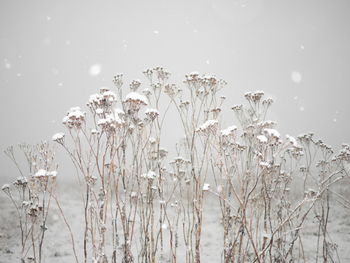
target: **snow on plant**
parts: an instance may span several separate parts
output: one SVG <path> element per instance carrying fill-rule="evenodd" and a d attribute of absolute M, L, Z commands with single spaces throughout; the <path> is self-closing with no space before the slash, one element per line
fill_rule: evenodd
<path fill-rule="evenodd" d="M 200 75 L 197 71 L 186 75 L 184 80 L 185 88 L 167 82 L 171 74 L 160 67 L 143 71 L 150 85 L 143 89 L 141 95 L 138 91 L 142 84 L 139 80 L 131 81 L 127 95 L 123 96 L 123 79 L 121 74 L 114 77 L 116 94 L 106 88 L 100 90 L 100 94 L 91 95 L 87 104 L 91 114 L 90 119 L 77 107 L 69 111 L 64 122 L 69 129 L 75 128 L 76 133 L 69 132 L 73 142 L 71 150 L 59 135 L 53 139 L 63 145 L 82 176 L 86 193 L 84 202 L 85 212 L 84 257 L 86 262 L 91 256 L 96 262 L 106 262 L 109 256 L 114 263 L 120 250 L 123 263 L 136 261 L 133 247 L 138 247 L 138 260 L 142 262 L 155 262 L 158 256 L 164 258 L 164 247 L 168 248 L 170 262 L 176 262 L 178 247 L 186 249 L 185 262 L 201 262 L 201 242 L 205 195 L 216 195 L 222 210 L 223 234 L 223 262 L 241 262 L 288 261 L 293 259 L 296 252 L 302 250 L 301 227 L 311 210 L 324 212 L 329 187 L 341 179 L 347 172 L 344 165 L 349 148 L 344 147 L 340 155 L 334 156 L 329 147 L 314 141 L 311 134 L 302 136 L 297 139 L 287 134 L 285 143 L 276 128 L 277 123 L 265 119 L 273 100 L 269 98 L 265 99 L 263 91 L 248 92 L 244 95 L 249 106 L 238 105 L 232 106 L 238 126 L 233 125 L 221 130 L 222 107 L 226 97 L 219 94 L 226 82 L 211 75 Z M 179 115 L 185 136 L 177 145 L 178 156 L 168 160 L 166 151 L 160 147 L 163 121 L 170 106 L 174 106 Z M 304 185 L 300 190 L 299 199 L 294 201 L 288 190 L 299 182 L 301 177 Z M 323 234 L 323 258 L 330 257 L 332 253 L 327 236 Z M 106 233 L 111 233 L 112 253 L 106 251 Z M 315 156 L 324 158 L 314 169 L 311 162 Z M 160 120 L 160 104 L 168 105 Z M 320 219 L 320 229 L 325 229 L 325 222 Z M 311 147 L 317 152 L 325 152 L 320 155 L 313 153 Z M 137 228 L 140 232 L 137 239 L 135 233 Z M 142 115 L 140 109 L 147 106 Z M 180 245 L 180 235 L 184 241 Z"/>
<path fill-rule="evenodd" d="M 1 188 L 12 202 L 15 207 L 18 217 L 21 236 L 21 262 L 33 261 L 36 262 L 42 262 L 43 250 L 45 234 L 48 227 L 47 222 L 52 197 L 56 187 L 57 165 L 54 160 L 55 156 L 47 141 L 36 145 L 20 144 L 18 148 L 23 153 L 28 165 L 26 170 L 18 164 L 17 148 L 13 146 L 8 147 L 5 153 L 15 165 L 21 175 L 14 181 L 12 185 L 6 184 Z"/>
<path fill-rule="evenodd" d="M 83 193 L 84 222 L 83 229 L 83 262 L 110 262 L 176 262 L 199 263 L 202 259 L 202 241 L 203 223 L 206 213 L 204 205 L 209 197 L 215 197 L 221 209 L 223 262 L 290 262 L 300 259 L 304 260 L 302 227 L 311 212 L 317 215 L 319 229 L 316 256 L 322 256 L 325 261 L 336 256 L 336 245 L 330 240 L 327 230 L 329 206 L 330 187 L 343 179 L 348 173 L 350 158 L 350 146 L 344 145 L 339 153 L 335 154 L 332 148 L 308 133 L 295 138 L 289 135 L 284 138 L 278 131 L 277 123 L 266 119 L 273 100 L 264 96 L 264 91 L 248 92 L 243 96 L 247 99 L 246 105 L 236 105 L 232 107 L 235 117 L 228 128 L 221 127 L 224 116 L 223 108 L 226 97 L 220 94 L 227 82 L 212 75 L 200 75 L 197 71 L 185 75 L 184 85 L 169 83 L 170 73 L 160 66 L 143 72 L 150 85 L 145 85 L 139 80 L 133 80 L 125 92 L 122 73 L 113 78 L 114 88 L 101 87 L 99 91 L 88 98 L 86 111 L 78 107 L 72 107 L 62 119 L 67 132 L 54 134 L 52 140 L 62 146 L 77 169 L 79 182 Z M 170 107 L 176 110 L 181 122 L 183 136 L 176 144 L 176 156 L 170 156 L 162 146 L 163 125 Z M 21 178 L 15 185 L 29 185 L 42 194 L 46 184 L 55 181 L 57 170 L 31 161 L 31 176 L 28 182 Z M 12 199 L 10 185 L 4 185 L 2 189 Z M 70 231 L 74 254 L 77 262 L 73 235 Z M 179 258 L 179 249 L 184 251 L 184 258 Z M 64 216 L 65 224 L 70 228 Z M 33 246 L 35 258 L 37 252 Z"/>

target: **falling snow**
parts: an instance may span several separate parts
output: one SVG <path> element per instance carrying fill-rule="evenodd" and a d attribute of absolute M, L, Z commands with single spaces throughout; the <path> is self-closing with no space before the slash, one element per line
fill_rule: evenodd
<path fill-rule="evenodd" d="M 4 59 L 4 67 L 7 69 L 11 69 L 12 67 L 11 63 L 6 59 Z"/>
<path fill-rule="evenodd" d="M 302 77 L 301 73 L 297 71 L 293 71 L 291 74 L 291 78 L 294 83 L 300 83 L 302 79 Z"/>
<path fill-rule="evenodd" d="M 299 109 L 302 113 L 305 109 L 303 106 L 300 106 Z"/>
<path fill-rule="evenodd" d="M 96 76 L 100 74 L 102 69 L 102 66 L 99 64 L 95 64 L 91 66 L 90 66 L 89 70 L 89 74 L 92 76 Z"/>

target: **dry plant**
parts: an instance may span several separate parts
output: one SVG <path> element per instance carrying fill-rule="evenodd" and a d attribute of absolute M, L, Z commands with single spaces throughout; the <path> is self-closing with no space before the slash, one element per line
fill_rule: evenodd
<path fill-rule="evenodd" d="M 3 185 L 2 189 L 12 202 L 16 210 L 19 222 L 19 226 L 21 234 L 21 262 L 42 262 L 45 233 L 47 229 L 47 220 L 51 202 L 56 186 L 57 165 L 54 160 L 54 153 L 46 141 L 36 145 L 20 144 L 18 147 L 24 155 L 28 165 L 26 170 L 20 166 L 16 152 L 17 147 L 8 147 L 5 153 L 16 166 L 21 175 L 14 181 L 12 187 L 8 184 Z"/>
<path fill-rule="evenodd" d="M 302 233 L 308 218 L 314 215 L 318 221 L 318 240 L 315 252 L 315 260 L 334 261 L 337 256 L 336 244 L 331 240 L 328 230 L 331 187 L 348 175 L 348 164 L 350 160 L 350 147 L 345 144 L 339 154 L 335 154 L 331 147 L 318 140 L 310 133 L 295 138 L 288 135 L 284 141 L 276 129 L 276 123 L 265 119 L 273 101 L 269 98 L 265 99 L 262 91 L 246 93 L 247 106 L 237 105 L 232 107 L 237 125 L 222 129 L 223 114 L 222 109 L 225 99 L 220 93 L 226 82 L 213 76 L 203 76 L 195 72 L 185 76 L 184 89 L 177 85 L 169 83 L 170 73 L 159 66 L 143 72 L 149 82 L 149 86 L 140 91 L 141 83 L 138 79 L 131 82 L 127 94 L 123 94 L 123 76 L 114 76 L 115 92 L 107 88 L 101 88 L 99 93 L 91 95 L 87 103 L 87 112 L 78 107 L 71 108 L 62 121 L 68 132 L 54 134 L 53 139 L 67 152 L 77 171 L 81 192 L 84 222 L 83 230 L 83 261 L 100 263 L 113 262 L 129 263 L 134 262 L 174 262 L 201 263 L 201 243 L 205 213 L 204 206 L 210 196 L 216 199 L 221 210 L 222 240 L 222 262 L 306 262 Z M 168 152 L 162 146 L 162 133 L 168 111 L 171 107 L 177 111 L 184 135 L 176 145 L 176 156 L 168 157 Z M 44 230 L 50 196 L 54 196 L 70 232 L 76 261 L 79 262 L 74 243 L 74 236 L 51 187 L 42 191 L 43 221 Z M 22 206 L 17 205 L 7 185 L 2 188 L 15 204 L 20 218 L 23 241 L 28 231 Z M 31 178 L 48 183 L 48 171 L 52 171 L 52 166 L 35 167 L 30 170 L 38 175 Z M 40 262 L 44 231 L 40 231 L 39 246 L 32 245 L 35 262 Z M 26 183 L 17 184 L 21 201 L 25 200 L 25 190 L 34 191 Z M 10 147 L 8 155 L 17 164 Z M 180 250 L 184 253 L 184 258 L 178 255 Z M 27 247 L 22 241 L 24 254 Z M 32 235 L 34 227 L 29 227 Z M 31 156 L 28 163 L 33 164 Z"/>

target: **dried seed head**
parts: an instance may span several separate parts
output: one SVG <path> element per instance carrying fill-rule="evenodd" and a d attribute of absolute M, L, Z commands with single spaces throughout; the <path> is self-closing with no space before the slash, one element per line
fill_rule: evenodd
<path fill-rule="evenodd" d="M 61 132 L 60 132 L 58 133 L 57 133 L 52 136 L 52 140 L 59 143 L 63 143 L 64 141 L 65 134 Z"/>
<path fill-rule="evenodd" d="M 133 80 L 130 84 L 130 89 L 134 92 L 136 92 L 139 87 L 140 87 L 141 83 L 141 81 L 139 80 Z"/>
<path fill-rule="evenodd" d="M 200 133 L 204 135 L 215 134 L 218 127 L 218 121 L 216 120 L 207 120 L 206 122 L 199 126 L 196 130 L 196 132 Z"/>
<path fill-rule="evenodd" d="M 145 111 L 145 115 L 153 121 L 154 120 L 159 116 L 159 111 L 156 109 L 146 109 Z"/>
<path fill-rule="evenodd" d="M 118 75 L 114 76 L 113 82 L 118 89 L 119 89 L 121 88 L 123 84 L 123 80 L 122 77 L 123 79 L 123 74 L 116 74 Z"/>

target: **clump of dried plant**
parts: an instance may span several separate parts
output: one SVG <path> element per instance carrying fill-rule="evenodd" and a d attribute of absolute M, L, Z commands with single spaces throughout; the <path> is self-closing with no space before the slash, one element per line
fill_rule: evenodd
<path fill-rule="evenodd" d="M 246 92 L 247 105 L 234 105 L 235 124 L 223 129 L 225 96 L 220 93 L 227 83 L 214 76 L 201 75 L 196 72 L 185 75 L 184 87 L 169 82 L 170 73 L 159 66 L 143 72 L 150 84 L 141 91 L 142 82 L 136 79 L 130 83 L 128 92 L 124 94 L 122 74 L 114 77 L 115 89 L 101 88 L 99 93 L 91 95 L 87 103 L 87 112 L 78 107 L 71 108 L 63 119 L 67 132 L 53 135 L 53 140 L 63 147 L 77 170 L 84 210 L 83 243 L 83 262 L 110 262 L 201 262 L 203 223 L 205 215 L 204 206 L 208 198 L 215 198 L 221 210 L 220 218 L 222 227 L 222 262 L 285 262 L 306 261 L 303 245 L 303 228 L 307 219 L 313 213 L 317 217 L 319 228 L 315 259 L 333 260 L 337 257 L 336 244 L 330 239 L 327 227 L 329 217 L 331 188 L 349 174 L 350 147 L 344 144 L 340 153 L 334 153 L 331 147 L 316 139 L 311 132 L 295 138 L 286 134 L 284 139 L 276 129 L 277 123 L 265 119 L 274 100 L 264 97 L 264 91 Z M 32 148 L 21 147 L 27 156 L 34 186 L 22 177 L 16 185 L 22 202 L 29 201 L 31 206 L 41 203 L 40 223 L 38 243 L 36 247 L 32 244 L 34 260 L 39 262 L 45 229 L 45 221 L 54 185 L 52 162 L 44 163 L 38 162 L 33 166 Z M 162 147 L 164 124 L 171 108 L 177 112 L 184 135 L 175 145 L 176 156 L 168 156 L 168 151 Z M 35 238 L 32 216 L 29 208 L 17 204 L 6 184 L 3 189 L 15 204 L 21 224 L 23 253 L 27 254 L 26 250 L 27 232 Z M 51 158 L 52 154 L 43 143 L 45 157 L 43 161 Z M 7 153 L 18 167 L 11 147 Z M 75 256 L 78 263 L 72 232 L 65 218 L 70 231 Z M 28 229 L 27 218 L 32 220 Z M 183 251 L 183 257 L 179 257 L 179 250 Z"/>

